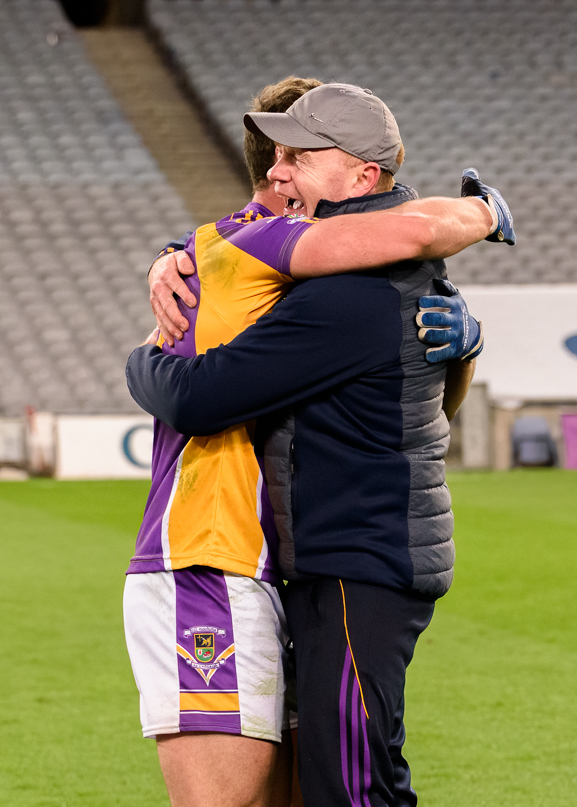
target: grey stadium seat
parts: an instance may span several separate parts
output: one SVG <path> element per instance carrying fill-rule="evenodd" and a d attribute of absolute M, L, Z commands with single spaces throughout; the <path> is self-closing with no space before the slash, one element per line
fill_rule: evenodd
<path fill-rule="evenodd" d="M 451 277 L 458 283 L 528 283 L 577 281 L 577 258 L 565 235 L 577 231 L 577 116 L 577 5 L 571 0 L 474 0 L 289 0 L 147 0 L 147 22 L 181 74 L 234 149 L 241 153 L 243 130 L 241 118 L 253 94 L 263 86 L 289 74 L 314 75 L 322 80 L 348 81 L 372 88 L 389 104 L 399 121 L 408 158 L 397 179 L 414 185 L 421 194 L 459 194 L 461 169 L 474 165 L 488 184 L 494 183 L 506 194 L 515 217 L 519 243 L 516 249 L 487 250 L 481 244 L 450 260 Z M 552 233 L 552 240 L 532 239 L 545 229 Z"/>
<path fill-rule="evenodd" d="M 0 4 L 0 312 L 8 353 L 1 362 L 0 415 L 20 415 L 24 404 L 55 412 L 96 413 L 138 411 L 124 386 L 125 357 L 153 326 L 145 277 L 150 262 L 167 240 L 194 227 L 189 215 L 128 122 L 84 53 L 83 46 L 55 0 L 3 0 Z M 119 302 L 117 288 L 126 289 L 126 298 Z M 22 320 L 32 324 L 22 334 Z"/>

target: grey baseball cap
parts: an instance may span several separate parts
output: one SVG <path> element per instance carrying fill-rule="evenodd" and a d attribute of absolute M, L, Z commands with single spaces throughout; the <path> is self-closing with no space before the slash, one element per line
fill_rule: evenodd
<path fill-rule="evenodd" d="M 244 126 L 254 133 L 261 132 L 280 145 L 304 149 L 336 147 L 367 162 L 375 162 L 381 167 L 393 174 L 400 168 L 396 161 L 401 144 L 401 139 L 397 123 L 389 108 L 369 90 L 354 85 L 333 83 L 319 86 L 301 96 L 285 113 L 250 112 L 244 115 Z"/>

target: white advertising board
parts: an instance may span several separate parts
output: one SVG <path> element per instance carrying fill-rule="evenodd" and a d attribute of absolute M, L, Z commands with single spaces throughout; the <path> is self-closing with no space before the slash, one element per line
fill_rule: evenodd
<path fill-rule="evenodd" d="M 146 415 L 138 416 L 58 416 L 56 424 L 57 444 L 56 479 L 117 479 L 150 478 L 153 430 L 153 419 Z"/>
<path fill-rule="evenodd" d="M 23 418 L 0 418 L 0 463 L 11 463 L 24 465 L 26 457 L 25 446 L 25 428 Z"/>
<path fill-rule="evenodd" d="M 462 286 L 461 291 L 472 314 L 483 322 L 485 334 L 485 348 L 477 363 L 475 383 L 486 383 L 493 400 L 558 400 L 577 401 L 577 284 L 546 286 Z M 57 439 L 56 477 L 61 479 L 150 478 L 153 425 L 152 418 L 146 415 L 130 416 L 58 416 L 56 425 Z"/>
<path fill-rule="evenodd" d="M 477 362 L 475 383 L 487 382 L 491 399 L 542 400 L 577 400 L 577 284 L 566 285 L 501 286 L 462 286 L 460 289 L 472 314 L 483 322 L 485 337 L 485 348 Z"/>

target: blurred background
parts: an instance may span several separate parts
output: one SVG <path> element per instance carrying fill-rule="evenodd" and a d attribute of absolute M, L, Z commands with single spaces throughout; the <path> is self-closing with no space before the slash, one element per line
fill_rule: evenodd
<path fill-rule="evenodd" d="M 397 179 L 425 194 L 459 195 L 461 171 L 472 165 L 505 194 L 515 218 L 518 246 L 478 244 L 448 262 L 449 274 L 485 327 L 486 343 L 469 396 L 452 425 L 449 480 L 456 520 L 457 567 L 454 584 L 422 641 L 408 677 L 408 751 L 422 807 L 540 807 L 544 800 L 573 805 L 577 786 L 575 582 L 576 474 L 577 443 L 577 5 L 573 0 L 56 0 L 0 0 L 0 320 L 3 338 L 0 365 L 0 801 L 12 807 L 159 807 L 168 803 L 153 744 L 140 740 L 138 698 L 124 645 L 121 610 L 123 580 L 149 487 L 152 426 L 125 389 L 124 361 L 155 325 L 148 302 L 147 270 L 160 248 L 188 230 L 242 208 L 251 195 L 242 159 L 242 114 L 259 88 L 291 74 L 361 84 L 383 97 L 398 119 L 408 155 Z"/>
<path fill-rule="evenodd" d="M 514 213 L 518 244 L 514 249 L 483 243 L 450 260 L 449 272 L 484 325 L 487 341 L 473 389 L 454 425 L 450 462 L 453 467 L 506 469 L 516 464 L 577 466 L 577 5 L 569 0 L 308 0 L 0 0 L 0 311 L 5 348 L 0 357 L 0 477 L 54 473 L 61 478 L 148 475 L 151 429 L 126 392 L 123 371 L 126 355 L 152 328 L 145 277 L 152 259 L 167 240 L 243 206 L 251 193 L 242 160 L 242 114 L 258 89 L 291 73 L 367 85 L 388 103 L 398 120 L 408 156 L 397 180 L 414 186 L 421 195 L 458 195 L 461 170 L 473 165 L 505 194 Z"/>

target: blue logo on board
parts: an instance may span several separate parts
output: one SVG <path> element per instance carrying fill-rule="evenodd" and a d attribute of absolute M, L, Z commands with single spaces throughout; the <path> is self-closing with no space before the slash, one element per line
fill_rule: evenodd
<path fill-rule="evenodd" d="M 130 463 L 141 469 L 151 469 L 151 460 L 140 457 L 136 447 L 134 438 L 141 432 L 153 432 L 153 425 L 143 424 L 131 428 L 126 433 L 122 442 L 122 448 L 124 454 Z"/>
<path fill-rule="evenodd" d="M 565 340 L 565 345 L 568 350 L 576 356 L 577 356 L 577 334 L 572 336 Z"/>

